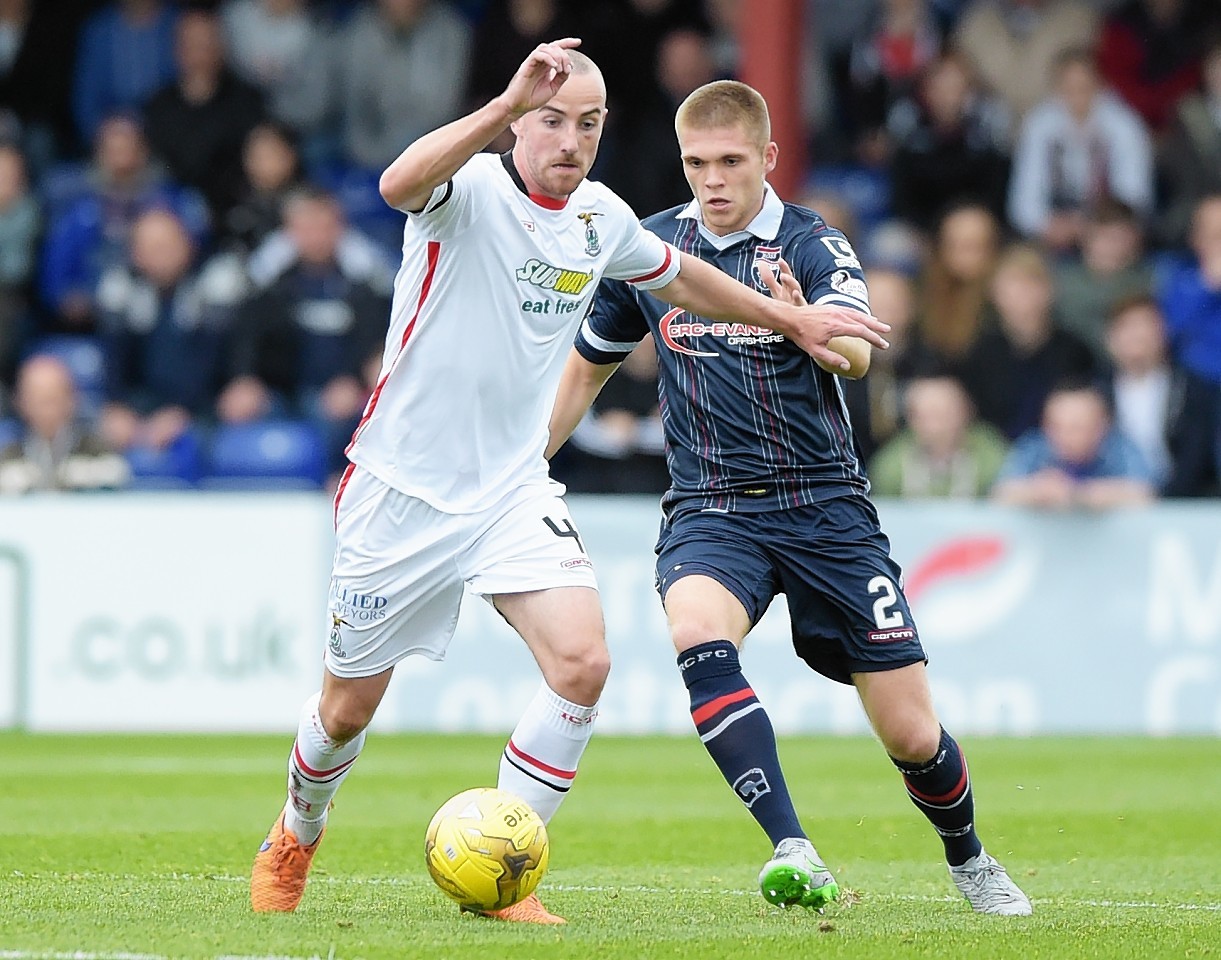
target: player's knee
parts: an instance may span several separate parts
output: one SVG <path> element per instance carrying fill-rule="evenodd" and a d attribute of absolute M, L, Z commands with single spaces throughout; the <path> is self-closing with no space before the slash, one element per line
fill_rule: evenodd
<path fill-rule="evenodd" d="M 592 643 L 569 649 L 556 658 L 549 671 L 548 682 L 552 689 L 565 698 L 578 703 L 592 704 L 599 698 L 610 671 L 610 655 L 605 643 Z"/>
<path fill-rule="evenodd" d="M 345 744 L 360 734 L 372 719 L 372 711 L 356 698 L 339 697 L 331 701 L 323 700 L 319 706 L 319 717 L 328 736 L 338 744 Z"/>
<path fill-rule="evenodd" d="M 726 631 L 720 630 L 713 624 L 698 619 L 688 618 L 671 623 L 671 638 L 675 651 L 680 654 L 693 647 L 714 640 L 726 638 Z"/>
<path fill-rule="evenodd" d="M 888 754 L 896 760 L 911 763 L 918 763 L 928 760 L 937 754 L 940 742 L 940 728 L 935 725 L 930 729 L 928 724 L 920 723 L 891 724 L 888 729 L 880 729 L 878 733 Z"/>

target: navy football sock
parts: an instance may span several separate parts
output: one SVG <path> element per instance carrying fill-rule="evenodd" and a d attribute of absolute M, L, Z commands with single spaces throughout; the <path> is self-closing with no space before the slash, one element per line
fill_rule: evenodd
<path fill-rule="evenodd" d="M 798 820 L 779 764 L 774 731 L 766 712 L 742 674 L 736 646 L 728 640 L 714 640 L 690 648 L 677 658 L 690 697 L 692 718 L 703 743 L 725 778 L 775 845 L 785 838 L 806 836 Z"/>
<path fill-rule="evenodd" d="M 892 758 L 892 762 L 901 772 L 912 801 L 931 823 L 943 842 L 948 863 L 952 866 L 958 866 L 980 853 L 982 846 L 974 828 L 974 804 L 969 772 L 961 748 L 943 727 L 937 753 L 929 760 L 922 763 L 909 763 Z"/>

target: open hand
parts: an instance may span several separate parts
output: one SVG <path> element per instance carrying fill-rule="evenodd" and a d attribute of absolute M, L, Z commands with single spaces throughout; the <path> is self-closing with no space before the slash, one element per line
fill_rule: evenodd
<path fill-rule="evenodd" d="M 527 57 L 518 69 L 502 95 L 514 115 L 521 116 L 543 105 L 555 96 L 571 74 L 572 64 L 567 51 L 580 45 L 581 39 L 569 37 L 538 45 Z"/>
<path fill-rule="evenodd" d="M 879 319 L 849 307 L 827 304 L 795 308 L 799 315 L 793 329 L 785 335 L 825 368 L 823 369 L 848 371 L 853 368 L 850 360 L 829 346 L 830 341 L 840 337 L 857 338 L 881 349 L 889 348 L 889 343 L 881 336 L 891 328 Z"/>
<path fill-rule="evenodd" d="M 759 263 L 759 269 L 760 275 L 772 296 L 775 299 L 790 303 L 795 306 L 803 306 L 807 304 L 800 284 L 787 261 L 782 258 L 778 261 L 780 269 L 778 275 L 772 270 L 769 264 Z"/>

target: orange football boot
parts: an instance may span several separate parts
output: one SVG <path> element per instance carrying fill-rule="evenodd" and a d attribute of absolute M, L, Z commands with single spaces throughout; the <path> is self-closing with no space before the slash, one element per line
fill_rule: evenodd
<path fill-rule="evenodd" d="M 483 916 L 511 922 L 557 925 L 566 924 L 567 920 L 548 911 L 543 905 L 536 894 L 532 893 L 521 901 L 499 910 L 491 911 L 477 911 Z"/>
<path fill-rule="evenodd" d="M 306 846 L 301 844 L 295 834 L 285 829 L 283 811 L 261 846 L 255 858 L 251 876 L 251 904 L 254 912 L 290 912 L 296 909 L 302 899 L 311 863 L 322 838 L 321 834 L 313 844 Z"/>

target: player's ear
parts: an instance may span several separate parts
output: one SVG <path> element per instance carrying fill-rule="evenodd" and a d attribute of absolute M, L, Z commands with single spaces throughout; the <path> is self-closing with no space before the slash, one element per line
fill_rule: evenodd
<path fill-rule="evenodd" d="M 778 158 L 779 148 L 777 143 L 773 141 L 769 141 L 765 147 L 763 156 L 764 162 L 764 172 L 767 174 L 774 170 L 776 166 Z"/>

